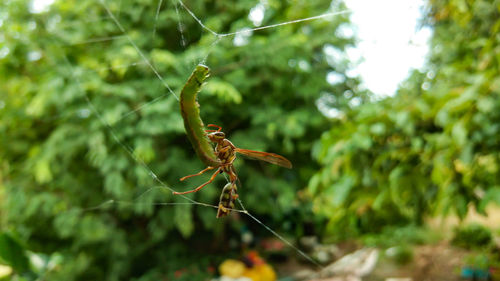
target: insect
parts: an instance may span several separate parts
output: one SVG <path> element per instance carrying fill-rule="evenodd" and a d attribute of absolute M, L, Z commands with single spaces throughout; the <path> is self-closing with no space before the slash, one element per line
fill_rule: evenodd
<path fill-rule="evenodd" d="M 180 99 L 180 108 L 184 123 L 186 133 L 197 155 L 203 163 L 207 165 L 207 168 L 195 174 L 183 177 L 179 180 L 183 181 L 191 177 L 198 176 L 210 170 L 217 169 L 208 181 L 193 190 L 182 192 L 172 192 L 175 194 L 186 194 L 195 192 L 212 182 L 219 173 L 226 173 L 229 177 L 230 182 L 224 186 L 221 195 L 218 208 L 217 218 L 229 214 L 230 210 L 234 208 L 234 201 L 238 198 L 236 182 L 238 178 L 234 168 L 233 163 L 236 158 L 236 153 L 242 154 L 252 159 L 260 160 L 288 168 L 292 168 L 291 162 L 282 156 L 272 153 L 236 148 L 230 141 L 226 139 L 221 127 L 216 125 L 209 124 L 207 127 L 215 127 L 219 130 L 206 130 L 200 115 L 199 103 L 196 100 L 203 84 L 210 74 L 209 68 L 199 63 L 188 79 L 181 92 Z M 212 146 L 210 142 L 217 144 L 214 150 Z"/>
<path fill-rule="evenodd" d="M 216 218 L 221 218 L 219 217 L 225 216 L 229 214 L 231 209 L 234 209 L 234 201 L 238 198 L 237 191 L 237 187 L 235 182 L 228 182 L 224 187 L 221 193 L 220 199 L 219 201 L 218 210 Z"/>
<path fill-rule="evenodd" d="M 238 148 L 232 144 L 232 142 L 225 138 L 225 134 L 221 132 L 222 128 L 219 126 L 210 124 L 206 127 L 215 127 L 219 130 L 205 130 L 209 132 L 207 135 L 210 141 L 216 144 L 215 153 L 220 162 L 220 165 L 214 166 L 209 166 L 203 170 L 195 174 L 186 176 L 180 179 L 182 181 L 192 177 L 201 175 L 210 170 L 216 169 L 216 170 L 208 181 L 192 190 L 183 192 L 174 192 L 174 194 L 186 194 L 196 192 L 205 186 L 211 183 L 219 173 L 224 173 L 228 174 L 230 183 L 233 183 L 238 179 L 234 168 L 233 163 L 236 158 L 236 153 L 241 154 L 251 159 L 265 161 L 269 163 L 292 169 L 292 163 L 284 157 L 277 154 Z"/>

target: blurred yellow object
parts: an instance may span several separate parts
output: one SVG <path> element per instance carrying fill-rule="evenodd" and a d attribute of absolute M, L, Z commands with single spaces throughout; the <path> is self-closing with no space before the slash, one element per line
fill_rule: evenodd
<path fill-rule="evenodd" d="M 276 274 L 271 266 L 267 264 L 260 264 L 251 268 L 247 268 L 243 276 L 248 277 L 252 279 L 252 281 L 275 281 L 277 277 Z"/>
<path fill-rule="evenodd" d="M 228 259 L 223 262 L 219 267 L 219 271 L 222 276 L 223 276 L 234 278 L 242 277 L 246 269 L 246 267 L 244 263 L 240 261 L 231 259 Z"/>
<path fill-rule="evenodd" d="M 219 267 L 219 271 L 222 276 L 227 277 L 234 278 L 247 277 L 254 281 L 275 281 L 277 278 L 276 274 L 272 267 L 268 264 L 254 251 L 250 251 L 245 257 L 245 260 L 248 261 L 248 265 L 243 262 L 236 260 L 229 259 L 224 261 Z"/>

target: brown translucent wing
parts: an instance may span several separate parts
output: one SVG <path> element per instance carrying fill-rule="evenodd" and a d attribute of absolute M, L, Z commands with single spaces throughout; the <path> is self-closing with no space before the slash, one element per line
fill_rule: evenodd
<path fill-rule="evenodd" d="M 292 164 L 289 160 L 284 157 L 277 154 L 266 152 L 255 151 L 246 149 L 236 148 L 235 151 L 246 156 L 251 159 L 264 161 L 287 168 L 291 169 L 292 168 Z"/>

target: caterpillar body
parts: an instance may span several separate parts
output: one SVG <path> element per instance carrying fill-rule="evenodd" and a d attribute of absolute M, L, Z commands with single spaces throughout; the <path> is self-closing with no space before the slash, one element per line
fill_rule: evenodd
<path fill-rule="evenodd" d="M 201 87 L 210 74 L 209 68 L 206 65 L 198 64 L 195 69 L 182 89 L 180 97 L 180 108 L 182 117 L 183 117 L 186 133 L 197 155 L 204 164 L 213 167 L 218 167 L 222 164 L 215 154 L 214 150 L 207 135 L 202 119 L 200 117 L 200 112 L 199 105 L 197 101 L 197 96 L 201 89 Z"/>

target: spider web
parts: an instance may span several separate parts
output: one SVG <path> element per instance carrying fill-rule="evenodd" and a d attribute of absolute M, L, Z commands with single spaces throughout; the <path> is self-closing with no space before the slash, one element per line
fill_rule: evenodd
<path fill-rule="evenodd" d="M 175 93 L 155 66 L 146 56 L 129 34 L 119 20 L 121 1 L 118 2 L 118 10 L 113 12 L 108 3 L 104 0 L 98 0 L 99 4 L 106 10 L 108 17 L 96 20 L 111 20 L 123 35 L 98 38 L 93 38 L 83 41 L 71 44 L 69 45 L 91 44 L 101 42 L 117 40 L 127 40 L 130 45 L 135 49 L 141 60 L 130 64 L 118 65 L 105 69 L 127 68 L 139 65 L 146 65 L 154 74 L 166 90 L 166 92 L 151 100 L 122 115 L 111 125 L 93 103 L 87 94 L 85 89 L 82 84 L 79 71 L 74 67 L 66 56 L 63 56 L 71 73 L 73 78 L 83 95 L 91 110 L 97 117 L 101 124 L 105 126 L 116 143 L 120 145 L 137 164 L 141 166 L 158 185 L 149 188 L 139 196 L 131 201 L 127 201 L 110 199 L 96 206 L 83 209 L 80 211 L 85 212 L 99 210 L 113 204 L 134 205 L 144 204 L 158 206 L 189 205 L 196 205 L 211 208 L 218 209 L 218 206 L 194 200 L 186 195 L 178 195 L 188 202 L 155 202 L 141 203 L 140 199 L 148 193 L 156 189 L 165 189 L 172 192 L 177 191 L 160 179 L 150 166 L 142 159 L 134 153 L 133 149 L 119 138 L 114 128 L 116 124 L 133 114 L 165 98 L 172 96 L 178 101 L 179 99 L 178 94 Z M 182 47 L 186 47 L 186 38 L 185 29 L 181 15 L 181 9 L 187 12 L 198 24 L 202 29 L 211 34 L 214 38 L 203 58 L 197 62 L 193 62 L 193 66 L 199 63 L 206 64 L 207 59 L 215 46 L 225 38 L 229 38 L 238 35 L 266 29 L 278 28 L 282 26 L 321 19 L 350 12 L 349 10 L 330 12 L 315 16 L 258 27 L 252 28 L 244 28 L 239 31 L 228 33 L 219 33 L 209 28 L 180 0 L 171 0 L 175 5 L 177 20 L 177 27 L 181 36 L 180 43 Z M 302 251 L 291 242 L 282 236 L 264 223 L 246 209 L 242 201 L 238 197 L 237 201 L 242 209 L 230 209 L 231 211 L 240 213 L 245 215 L 268 231 L 303 257 L 320 268 L 324 268 L 311 257 Z M 158 0 L 152 33 L 153 41 L 156 36 L 157 26 L 160 12 L 164 3 L 164 0 Z M 61 117 L 56 116 L 50 119 Z"/>

